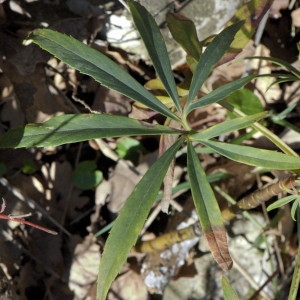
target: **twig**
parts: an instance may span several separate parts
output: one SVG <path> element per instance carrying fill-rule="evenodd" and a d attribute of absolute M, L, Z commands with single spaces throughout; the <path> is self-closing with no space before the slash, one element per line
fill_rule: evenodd
<path fill-rule="evenodd" d="M 5 187 L 16 197 L 20 200 L 27 204 L 30 208 L 37 210 L 42 213 L 45 217 L 62 231 L 66 234 L 66 235 L 71 236 L 71 233 L 66 230 L 62 225 L 49 215 L 47 211 L 39 205 L 33 200 L 27 197 L 25 197 L 19 192 L 9 184 L 9 183 L 5 178 L 1 178 L 0 181 L 1 184 Z M 15 218 L 11 220 L 16 222 L 16 218 Z M 3 207 L 3 203 L 1 208 L 2 209 Z M 22 220 L 26 222 L 28 221 Z"/>
<path fill-rule="evenodd" d="M 33 215 L 30 213 L 19 216 L 6 215 L 2 214 L 4 211 L 6 207 L 6 203 L 4 198 L 2 198 L 2 203 L 0 213 L 0 219 L 2 219 L 16 222 L 28 225 L 51 234 L 55 235 L 59 234 L 57 232 L 41 226 L 25 220 L 22 218 L 27 217 Z"/>
<path fill-rule="evenodd" d="M 233 266 L 249 283 L 254 289 L 259 290 L 260 287 L 259 286 L 252 278 L 249 274 L 234 258 L 233 256 L 232 259 L 234 263 Z M 271 300 L 270 296 L 265 293 L 264 291 L 260 290 L 260 295 L 264 297 L 266 299 Z"/>
<path fill-rule="evenodd" d="M 259 44 L 261 40 L 266 24 L 269 16 L 270 8 L 263 17 L 257 29 L 254 40 L 254 44 L 253 45 L 255 49 Z M 248 76 L 250 71 L 252 61 L 250 58 L 247 62 L 244 73 L 243 73 L 242 77 L 244 77 Z"/>

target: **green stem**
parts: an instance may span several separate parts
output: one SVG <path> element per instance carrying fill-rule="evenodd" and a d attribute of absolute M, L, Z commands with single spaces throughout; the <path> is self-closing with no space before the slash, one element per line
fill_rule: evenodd
<path fill-rule="evenodd" d="M 300 247 L 298 247 L 298 251 L 296 261 L 296 265 L 295 265 L 293 277 L 291 286 L 289 294 L 288 300 L 294 300 L 297 298 L 297 294 L 299 286 L 300 280 Z"/>
<path fill-rule="evenodd" d="M 189 125 L 188 121 L 187 120 L 187 114 L 185 108 L 184 109 L 182 113 L 182 116 L 181 121 L 183 126 L 186 131 L 190 131 L 192 130 L 190 126 Z"/>
<path fill-rule="evenodd" d="M 260 124 L 256 122 L 251 126 L 260 132 L 272 142 L 280 149 L 286 154 L 289 155 L 293 156 L 298 157 L 298 154 L 285 143 L 277 136 L 265 127 Z M 220 101 L 219 100 L 219 104 L 239 117 L 246 116 L 243 112 L 233 106 L 224 100 Z"/>

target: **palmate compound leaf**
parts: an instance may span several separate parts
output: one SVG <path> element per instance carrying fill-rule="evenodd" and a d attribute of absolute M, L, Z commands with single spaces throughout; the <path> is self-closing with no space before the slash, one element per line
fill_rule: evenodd
<path fill-rule="evenodd" d="M 126 201 L 117 218 L 113 226 L 108 239 L 106 242 L 99 269 L 98 278 L 97 294 L 100 300 L 105 300 L 108 291 L 112 282 L 117 275 L 125 261 L 132 247 L 136 242 L 139 234 L 151 208 L 154 202 L 168 168 L 177 151 L 183 142 L 183 137 L 174 143 L 149 169 L 140 181 L 136 186 L 132 193 Z"/>
<path fill-rule="evenodd" d="M 48 29 L 37 29 L 30 34 L 27 40 L 32 41 L 65 63 L 76 69 L 82 73 L 90 76 L 105 86 L 121 93 L 128 97 L 145 105 L 151 109 L 175 120 L 179 120 L 180 119 L 165 106 L 153 95 L 117 64 L 100 52 L 67 35 Z"/>
<path fill-rule="evenodd" d="M 194 148 L 190 142 L 188 142 L 187 163 L 188 172 L 192 194 L 198 216 L 204 233 L 213 256 L 216 261 L 225 272 L 229 270 L 232 266 L 232 260 L 229 253 L 225 229 L 220 209 L 214 194 L 199 160 Z"/>
<path fill-rule="evenodd" d="M 162 125 L 153 125 L 133 119 L 121 116 L 116 116 L 105 114 L 80 114 L 68 115 L 68 114 L 52 118 L 43 124 L 30 124 L 20 128 L 12 129 L 0 137 L 0 148 L 42 147 L 56 146 L 64 144 L 89 140 L 99 138 L 144 135 L 175 134 L 180 134 L 181 132 Z"/>
<path fill-rule="evenodd" d="M 298 154 L 290 147 L 285 143 L 275 134 L 269 130 L 269 129 L 262 125 L 257 122 L 250 126 L 252 127 L 261 133 L 273 143 L 283 152 L 291 156 L 298 157 Z M 239 117 L 246 116 L 242 111 L 235 107 L 234 107 L 229 103 L 227 101 L 221 100 L 219 103 L 230 112 L 232 112 L 234 115 Z"/>

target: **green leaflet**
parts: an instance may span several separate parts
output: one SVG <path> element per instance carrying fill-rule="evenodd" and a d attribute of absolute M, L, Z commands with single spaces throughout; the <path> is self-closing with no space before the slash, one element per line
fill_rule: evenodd
<path fill-rule="evenodd" d="M 37 29 L 31 33 L 28 39 L 31 40 L 42 48 L 49 52 L 65 63 L 76 69 L 82 73 L 90 76 L 107 87 L 117 91 L 136 101 L 137 101 L 158 112 L 175 120 L 179 120 L 177 116 L 173 113 L 122 68 L 106 56 L 100 52 L 67 35 L 48 29 Z"/>
<path fill-rule="evenodd" d="M 222 217 L 219 206 L 205 173 L 201 165 L 194 148 L 190 142 L 188 142 L 187 163 L 188 172 L 192 194 L 196 209 L 202 228 L 208 242 L 213 257 L 224 271 L 228 271 L 232 265 L 232 261 L 228 249 L 225 227 L 224 226 Z"/>
<path fill-rule="evenodd" d="M 257 166 L 269 169 L 284 170 L 294 170 L 300 168 L 300 158 L 292 156 L 282 153 L 274 151 L 255 148 L 254 147 L 237 145 L 219 142 L 208 140 L 201 140 L 201 143 L 214 150 L 220 154 L 233 160 L 239 162 L 250 165 Z"/>
<path fill-rule="evenodd" d="M 154 202 L 168 168 L 177 151 L 183 142 L 183 139 L 179 139 L 176 143 L 165 152 L 149 169 L 140 181 L 136 186 L 132 193 L 126 201 L 117 218 L 113 226 L 109 236 L 106 242 L 104 250 L 100 264 L 98 282 L 98 289 L 97 293 L 100 300 L 104 300 L 112 282 L 117 275 L 125 261 L 132 247 L 135 243 L 151 208 Z"/>
<path fill-rule="evenodd" d="M 190 88 L 188 97 L 186 110 L 190 111 L 189 108 L 190 103 L 192 103 L 197 94 L 204 82 L 206 80 L 213 68 L 222 57 L 228 49 L 236 34 L 243 24 L 243 22 L 239 22 L 232 25 L 224 30 L 218 35 L 214 39 L 208 46 L 200 58 L 193 77 Z"/>
<path fill-rule="evenodd" d="M 180 134 L 180 131 L 172 129 L 168 127 L 160 125 L 153 125 L 125 117 L 105 114 L 75 114 L 73 115 L 64 115 L 53 118 L 42 124 L 30 124 L 23 127 L 10 130 L 0 138 L 0 148 L 42 147 L 56 146 L 69 143 L 84 141 L 92 139 L 110 137 L 145 135 L 168 134 Z"/>
<path fill-rule="evenodd" d="M 228 281 L 226 277 L 223 276 L 222 279 L 222 286 L 224 297 L 225 300 L 239 300 L 239 298 L 236 292 L 233 288 Z"/>
<path fill-rule="evenodd" d="M 165 43 L 161 33 L 154 19 L 148 11 L 141 5 L 137 2 L 133 1 L 130 1 L 126 4 L 129 6 L 133 20 L 143 40 L 148 52 L 154 67 L 159 77 L 163 83 L 166 90 L 173 101 L 178 111 L 181 112 L 182 110 L 180 103 L 179 97 L 177 91 L 172 69 L 171 68 L 169 57 Z"/>
<path fill-rule="evenodd" d="M 189 137 L 191 141 L 200 141 L 204 139 L 208 139 L 216 137 L 226 133 L 228 133 L 244 128 L 251 126 L 253 123 L 263 118 L 267 113 L 268 112 L 262 112 L 254 115 L 236 118 L 234 119 L 225 121 L 208 128 L 200 132 L 190 135 Z"/>

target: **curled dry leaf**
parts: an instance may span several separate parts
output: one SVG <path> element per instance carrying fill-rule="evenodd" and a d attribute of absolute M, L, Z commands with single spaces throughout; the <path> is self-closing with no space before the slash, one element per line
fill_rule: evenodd
<path fill-rule="evenodd" d="M 224 272 L 226 272 L 232 268 L 233 263 L 230 255 L 228 250 L 228 246 L 226 234 L 225 227 L 221 226 L 213 226 L 210 232 L 207 230 L 204 232 L 207 240 L 208 241 L 211 252 L 214 258 Z"/>
<path fill-rule="evenodd" d="M 100 259 L 100 246 L 96 244 L 94 240 L 88 235 L 82 242 L 76 246 L 73 260 L 70 272 L 70 277 L 69 286 L 71 290 L 73 290 L 76 296 L 76 299 L 85 299 L 91 285 L 96 281 Z"/>

